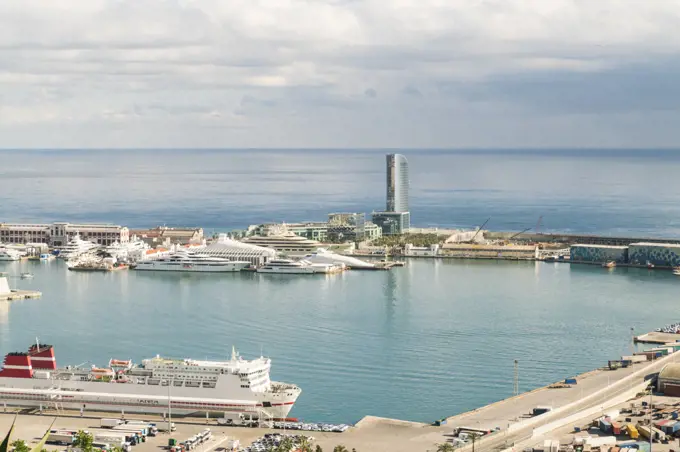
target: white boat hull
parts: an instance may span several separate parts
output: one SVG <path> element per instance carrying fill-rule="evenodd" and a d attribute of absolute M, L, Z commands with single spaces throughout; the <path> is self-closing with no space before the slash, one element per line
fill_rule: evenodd
<path fill-rule="evenodd" d="M 292 267 L 290 268 L 281 267 L 277 268 L 258 268 L 257 271 L 259 273 L 284 274 L 313 274 L 317 273 L 313 268 L 309 267 L 297 268 Z"/>
<path fill-rule="evenodd" d="M 135 270 L 146 271 L 163 271 L 186 272 L 222 273 L 235 272 L 241 271 L 250 264 L 245 262 L 221 264 L 217 265 L 213 264 L 208 265 L 198 264 L 163 265 L 155 261 L 151 261 L 148 263 L 139 263 L 135 268 Z"/>

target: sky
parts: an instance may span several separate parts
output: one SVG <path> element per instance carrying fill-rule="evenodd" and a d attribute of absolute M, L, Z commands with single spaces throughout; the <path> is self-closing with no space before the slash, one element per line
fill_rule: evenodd
<path fill-rule="evenodd" d="M 203 148 L 318 147 L 407 148 L 680 147 L 680 0 L 15 0 L 0 1 L 0 148 Z"/>

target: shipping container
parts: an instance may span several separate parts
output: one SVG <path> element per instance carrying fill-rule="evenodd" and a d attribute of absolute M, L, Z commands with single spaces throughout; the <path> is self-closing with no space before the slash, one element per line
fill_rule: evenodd
<path fill-rule="evenodd" d="M 598 447 L 602 448 L 604 446 L 611 446 L 616 444 L 616 438 L 613 436 L 609 436 L 605 437 L 590 437 L 585 440 L 585 444 L 591 447 Z"/>
<path fill-rule="evenodd" d="M 119 419 L 101 419 L 100 423 L 100 427 L 111 428 L 115 427 L 123 423 L 123 421 Z"/>
<path fill-rule="evenodd" d="M 670 420 L 663 419 L 655 422 L 654 421 L 654 425 L 658 428 L 660 428 L 662 427 L 666 424 L 670 422 Z"/>
<path fill-rule="evenodd" d="M 635 426 L 632 424 L 627 424 L 626 427 L 627 434 L 629 435 L 631 439 L 636 439 L 639 437 L 639 433 Z"/>
<path fill-rule="evenodd" d="M 610 422 L 604 419 L 601 419 L 599 422 L 599 428 L 602 432 L 607 433 L 611 432 L 612 428 L 612 426 Z"/>
<path fill-rule="evenodd" d="M 624 356 L 623 355 L 622 360 L 630 360 L 635 363 L 647 361 L 647 357 L 644 355 L 639 354 L 635 354 L 635 355 L 628 356 Z"/>
<path fill-rule="evenodd" d="M 678 411 L 673 411 L 671 414 L 672 419 L 678 419 Z"/>
<path fill-rule="evenodd" d="M 653 349 L 647 350 L 651 352 L 656 352 L 660 353 L 661 356 L 665 356 L 669 354 L 669 352 L 668 348 L 655 348 Z"/>
<path fill-rule="evenodd" d="M 566 384 L 574 385 L 577 384 L 577 379 L 575 378 L 566 378 L 564 381 L 565 385 Z"/>
<path fill-rule="evenodd" d="M 621 435 L 622 433 L 621 429 L 621 425 L 619 422 L 613 421 L 611 423 L 612 433 L 615 435 Z"/>
<path fill-rule="evenodd" d="M 614 370 L 618 369 L 622 367 L 621 361 L 619 360 L 611 360 L 609 361 L 608 362 L 608 366 L 610 370 Z"/>

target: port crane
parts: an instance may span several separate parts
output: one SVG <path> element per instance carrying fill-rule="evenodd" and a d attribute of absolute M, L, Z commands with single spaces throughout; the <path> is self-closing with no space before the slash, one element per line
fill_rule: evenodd
<path fill-rule="evenodd" d="M 476 232 L 470 240 L 465 243 L 473 243 L 478 234 L 481 232 L 485 225 L 489 222 L 491 218 L 490 217 L 480 226 L 479 227 Z"/>

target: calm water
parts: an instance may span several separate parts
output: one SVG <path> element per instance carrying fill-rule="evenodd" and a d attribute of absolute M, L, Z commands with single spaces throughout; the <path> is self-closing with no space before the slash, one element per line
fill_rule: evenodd
<path fill-rule="evenodd" d="M 228 357 L 233 343 L 247 356 L 263 354 L 273 357 L 273 378 L 298 383 L 304 391 L 292 414 L 309 420 L 354 421 L 367 414 L 428 421 L 511 395 L 513 359 L 520 359 L 520 389 L 526 390 L 600 365 L 628 350 L 631 326 L 640 333 L 676 319 L 679 281 L 668 273 L 626 268 L 608 272 L 598 268 L 550 264 L 447 261 L 413 261 L 391 272 L 356 272 L 317 278 L 248 274 L 224 275 L 174 275 L 127 272 L 106 275 L 71 273 L 60 263 L 0 263 L 0 271 L 35 273 L 34 281 L 11 279 L 15 285 L 43 290 L 43 299 L 0 304 L 0 354 L 25 348 L 37 337 L 56 345 L 59 363 L 76 364 L 90 360 L 102 365 L 111 357 L 139 359 L 156 354 L 218 358 Z M 381 209 L 384 204 L 383 152 L 377 151 L 94 151 L 25 152 L 0 150 L 0 221 L 109 221 L 138 227 L 160 224 L 198 225 L 218 230 L 242 228 L 253 222 L 323 219 L 328 211 Z M 541 214 L 545 230 L 677 236 L 680 206 L 673 197 L 680 191 L 680 154 L 664 152 L 445 153 L 405 152 L 411 165 L 413 223 L 471 227 L 490 216 L 492 229 L 520 230 L 534 225 Z"/>
<path fill-rule="evenodd" d="M 218 151 L 150 151 L 130 150 L 122 151 L 0 151 L 0 221 L 84 221 L 115 222 L 136 227 L 159 225 L 199 225 L 209 229 L 231 229 L 268 221 L 324 220 L 329 211 L 368 211 L 385 209 L 384 151 Z M 663 236 L 680 235 L 680 205 L 675 197 L 680 190 L 680 151 L 585 151 L 540 152 L 504 151 L 445 152 L 441 151 L 403 151 L 410 163 L 412 222 L 418 226 L 438 225 L 470 228 L 491 217 L 488 227 L 495 230 L 520 230 L 535 226 L 539 216 L 543 216 L 542 230 Z"/>
<path fill-rule="evenodd" d="M 77 364 L 88 360 L 102 365 L 111 357 L 139 360 L 160 353 L 175 357 L 227 358 L 234 343 L 246 357 L 263 353 L 273 358 L 273 378 L 298 383 L 304 391 L 292 414 L 311 420 L 354 421 L 367 414 L 428 421 L 511 395 L 513 359 L 520 359 L 520 385 L 524 391 L 601 365 L 630 349 L 630 326 L 642 332 L 669 321 L 677 306 L 679 281 L 669 273 L 619 268 L 610 273 L 599 268 L 551 264 L 411 260 L 407 267 L 388 272 L 355 272 L 319 278 L 248 274 L 218 275 L 174 275 L 132 271 L 113 274 L 70 273 L 60 262 L 45 264 L 28 262 L 0 265 L 14 276 L 27 270 L 36 274 L 34 280 L 13 280 L 20 287 L 34 287 L 44 291 L 44 298 L 0 305 L 0 352 L 25 349 L 36 337 L 56 345 L 59 363 Z"/>

